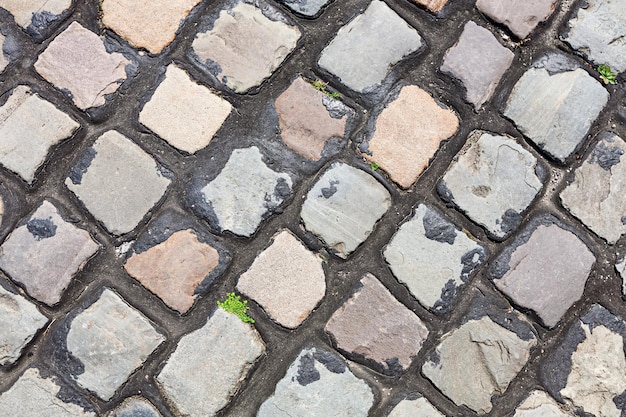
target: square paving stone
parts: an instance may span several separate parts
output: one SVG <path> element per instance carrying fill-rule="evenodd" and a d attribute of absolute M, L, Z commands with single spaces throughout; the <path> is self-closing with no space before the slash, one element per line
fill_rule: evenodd
<path fill-rule="evenodd" d="M 72 376 L 81 387 L 91 390 L 104 400 L 109 400 L 115 392 L 165 339 L 163 335 L 156 331 L 149 320 L 109 289 L 105 288 L 98 300 L 76 316 L 71 323 L 67 337 L 67 348 L 69 353 L 82 364 L 83 372 Z"/>
<path fill-rule="evenodd" d="M 555 9 L 557 0 L 526 0 L 522 2 L 515 0 L 477 0 L 476 7 L 483 13 L 496 22 L 507 26 L 518 38 L 522 39 L 528 36 L 535 28 L 540 23 L 548 19 Z"/>
<path fill-rule="evenodd" d="M 263 341 L 251 325 L 244 323 L 235 315 L 218 308 L 205 326 L 183 337 L 157 377 L 157 381 L 165 397 L 171 401 L 182 415 L 193 417 L 213 416 L 226 405 L 241 383 L 246 377 L 250 368 L 264 352 L 265 348 Z"/>
<path fill-rule="evenodd" d="M 104 105 L 106 95 L 115 92 L 127 77 L 125 70 L 130 63 L 121 53 L 107 53 L 103 39 L 76 22 L 72 22 L 69 26 L 50 43 L 44 52 L 40 54 L 35 66 L 36 71 L 45 79 L 59 89 L 68 93 L 76 106 L 83 110 Z"/>
<path fill-rule="evenodd" d="M 498 239 L 503 239 L 518 228 L 522 219 L 522 215 L 543 188 L 543 167 L 532 154 L 516 142 L 513 138 L 482 131 L 475 131 L 470 134 L 466 143 L 453 162 L 438 185 L 438 191 L 444 200 L 452 202 L 472 220 L 485 228 L 488 233 Z"/>
<path fill-rule="evenodd" d="M 531 392 L 527 398 L 517 407 L 515 413 L 512 417 L 573 417 L 574 415 L 567 412 L 552 398 L 546 393 L 542 391 L 536 390 Z"/>
<path fill-rule="evenodd" d="M 15 22 L 31 34 L 37 35 L 51 24 L 60 20 L 66 13 L 64 13 L 72 4 L 72 0 L 4 0 L 0 3 L 0 7 L 6 9 L 13 15 Z"/>
<path fill-rule="evenodd" d="M 602 85 L 582 69 L 557 73 L 552 73 L 544 68 L 530 68 L 517 82 L 508 100 L 504 115 L 513 121 L 521 132 L 547 154 L 562 163 L 581 145 L 591 126 L 608 101 L 609 94 Z"/>
<path fill-rule="evenodd" d="M 448 0 L 411 0 L 412 2 L 425 7 L 432 12 L 438 12 L 447 4 Z"/>
<path fill-rule="evenodd" d="M 370 137 L 360 146 L 364 157 L 377 164 L 389 174 L 392 180 L 404 188 L 409 188 L 426 168 L 443 141 L 448 139 L 455 134 L 459 126 L 459 120 L 454 111 L 434 99 L 429 93 L 414 85 L 408 85 L 401 88 L 398 96 L 388 103 L 376 118 L 374 127 Z"/>
<path fill-rule="evenodd" d="M 372 388 L 364 381 L 356 377 L 350 370 L 344 361 L 338 355 L 319 348 L 312 347 L 303 350 L 289 368 L 285 376 L 277 384 L 274 394 L 262 404 L 256 416 L 261 417 L 281 417 L 338 416 L 364 417 L 368 416 L 368 411 L 374 404 L 374 394 Z"/>
<path fill-rule="evenodd" d="M 540 369 L 540 378 L 544 385 L 555 399 L 578 408 L 576 415 L 589 415 L 607 417 L 619 417 L 626 412 L 626 404 L 624 400 L 626 389 L 626 359 L 624 351 L 624 338 L 626 338 L 626 324 L 623 319 L 614 315 L 603 307 L 594 304 L 584 315 L 571 326 L 561 344 L 547 358 Z"/>
<path fill-rule="evenodd" d="M 340 79 L 343 84 L 360 93 L 370 92 L 383 82 L 390 71 L 392 66 L 408 55 L 418 50 L 422 45 L 422 40 L 417 31 L 413 28 L 381 0 L 373 0 L 365 11 L 340 29 L 335 37 L 321 53 L 318 63 L 321 68 L 331 73 Z"/>
<path fill-rule="evenodd" d="M 167 67 L 165 79 L 161 82 L 152 96 L 140 112 L 139 121 L 164 139 L 171 145 L 181 150 L 192 154 L 207 146 L 216 132 L 217 132 L 231 112 L 232 107 L 230 103 L 212 92 L 207 88 L 194 82 L 187 73 L 173 64 Z"/>
<path fill-rule="evenodd" d="M 59 302 L 65 290 L 68 286 L 74 274 L 80 270 L 90 257 L 94 255 L 100 246 L 93 240 L 88 232 L 75 226 L 62 218 L 54 205 L 48 201 L 44 201 L 28 220 L 12 232 L 0 248 L 0 268 L 8 274 L 12 280 L 22 285 L 30 296 L 49 305 L 53 305 Z"/>
<path fill-rule="evenodd" d="M 425 307 L 437 313 L 448 313 L 462 286 L 467 283 L 471 274 L 487 258 L 485 249 L 465 232 L 460 230 L 433 208 L 420 203 L 412 218 L 401 226 L 384 250 L 384 256 L 394 275 L 399 281 L 406 285 L 413 296 Z"/>
<path fill-rule="evenodd" d="M 568 23 L 568 30 L 563 39 L 576 50 L 583 53 L 597 65 L 606 64 L 618 72 L 626 72 L 626 8 L 622 2 L 610 0 L 589 0 L 578 9 L 576 15 Z"/>
<path fill-rule="evenodd" d="M 372 274 L 366 274 L 359 282 L 355 291 L 351 296 L 331 317 L 325 327 L 325 331 L 329 334 L 337 348 L 361 360 L 376 370 L 391 375 L 399 375 L 409 367 L 421 348 L 429 333 L 427 328 L 420 318 L 398 301 L 393 296 Z"/>
<path fill-rule="evenodd" d="M 221 10 L 218 17 L 207 31 L 198 33 L 192 45 L 194 55 L 218 80 L 237 93 L 244 93 L 250 89 L 259 85 L 275 71 L 295 48 L 301 34 L 300 28 L 290 23 L 278 10 L 267 4 L 255 1 L 259 7 L 241 0 L 227 9 Z"/>
<path fill-rule="evenodd" d="M 132 397 L 127 399 L 120 405 L 110 412 L 106 417 L 161 417 L 161 415 L 155 407 L 147 400 L 141 397 Z"/>
<path fill-rule="evenodd" d="M 490 31 L 470 20 L 466 25 L 457 43 L 446 52 L 441 70 L 460 80 L 466 91 L 465 98 L 478 110 L 491 98 L 501 78 L 511 65 L 515 54 L 502 45 Z"/>
<path fill-rule="evenodd" d="M 289 328 L 296 328 L 305 320 L 325 295 L 326 286 L 322 260 L 319 256 L 311 252 L 289 231 L 283 230 L 274 236 L 271 245 L 258 255 L 248 270 L 240 276 L 237 286 L 237 290 L 254 299 L 267 313 L 274 320 L 283 326 Z"/>
<path fill-rule="evenodd" d="M 105 26 L 114 31 L 134 47 L 139 48 L 144 48 L 153 54 L 158 54 L 174 40 L 177 31 L 193 7 L 202 0 L 155 1 L 139 2 L 135 0 L 103 0 L 101 4 L 102 22 Z"/>
<path fill-rule="evenodd" d="M 282 4 L 283 3 L 292 10 L 297 13 L 303 15 L 307 17 L 316 17 L 325 6 L 329 4 L 333 0 L 281 0 Z"/>
<path fill-rule="evenodd" d="M 63 140 L 71 136 L 80 125 L 68 115 L 59 110 L 52 104 L 32 92 L 29 87 L 22 85 L 16 87 L 4 105 L 0 107 L 0 163 L 10 170 L 16 172 L 26 181 L 30 183 L 34 182 L 36 170 L 43 164 L 50 149 Z"/>
<path fill-rule="evenodd" d="M 387 417 L 446 417 L 442 413 L 437 410 L 430 402 L 423 397 L 419 397 L 414 399 L 406 399 L 401 401 L 391 412 Z"/>
<path fill-rule="evenodd" d="M 368 174 L 361 170 L 337 161 L 319 179 L 308 193 L 301 211 L 301 218 L 307 230 L 319 236 L 336 255 L 344 259 L 358 247 L 369 236 L 378 220 L 384 215 L 391 205 L 391 197 L 385 187 Z"/>
<path fill-rule="evenodd" d="M 623 196 L 626 191 L 626 156 L 623 156 L 626 151 L 626 143 L 619 137 L 611 133 L 604 133 L 582 165 L 575 170 L 573 181 L 564 189 L 560 196 L 562 204 L 588 227 L 608 242 L 614 244 L 626 231 L 626 201 Z"/>
<path fill-rule="evenodd" d="M 516 239 L 496 259 L 489 273 L 497 288 L 507 295 L 520 306 L 533 310 L 547 327 L 554 327 L 569 308 L 581 298 L 588 277 L 596 258 L 585 244 L 571 231 L 550 214 L 533 219 Z"/>
<path fill-rule="evenodd" d="M 119 235 L 129 232 L 134 229 L 137 225 L 163 196 L 171 180 L 163 175 L 167 174 L 161 166 L 137 145 L 117 131 L 107 131 L 98 138 L 73 168 L 65 182 L 66 186 L 76 195 L 94 217 L 112 234 Z"/>

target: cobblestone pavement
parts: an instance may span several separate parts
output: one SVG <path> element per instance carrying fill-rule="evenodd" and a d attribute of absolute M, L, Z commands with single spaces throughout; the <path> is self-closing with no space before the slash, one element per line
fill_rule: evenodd
<path fill-rule="evenodd" d="M 556 416 L 626 416 L 625 293 L 626 263 L 626 6 L 625 0 L 175 0 L 0 0 L 0 417 L 176 417 L 275 417 Z M 218 305 L 234 292 L 250 303 L 235 315 Z"/>

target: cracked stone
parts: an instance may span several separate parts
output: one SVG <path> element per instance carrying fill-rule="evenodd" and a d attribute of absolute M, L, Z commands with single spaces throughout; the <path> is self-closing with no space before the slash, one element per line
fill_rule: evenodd
<path fill-rule="evenodd" d="M 36 33 L 48 26 L 51 23 L 59 20 L 61 16 L 72 4 L 72 0 L 4 0 L 0 3 L 0 7 L 6 9 L 13 15 L 15 22 L 23 28 Z"/>
<path fill-rule="evenodd" d="M 396 406 L 388 416 L 389 417 L 446 417 L 434 407 L 425 398 L 421 397 L 414 400 L 405 399 Z"/>
<path fill-rule="evenodd" d="M 470 134 L 466 144 L 446 172 L 438 187 L 441 196 L 446 200 L 454 202 L 470 219 L 484 227 L 488 232 L 497 238 L 502 239 L 517 229 L 522 219 L 522 214 L 534 200 L 543 186 L 542 181 L 536 173 L 540 167 L 536 158 L 510 137 L 479 131 L 475 131 Z"/>
<path fill-rule="evenodd" d="M 343 163 L 337 162 L 330 167 L 315 184 L 309 192 L 302 208 L 301 217 L 306 229 L 320 237 L 338 256 L 344 259 L 358 247 L 369 236 L 378 220 L 384 215 L 391 205 L 391 197 L 388 191 L 377 181 L 373 177 L 361 170 Z"/>
<path fill-rule="evenodd" d="M 36 171 L 44 162 L 51 148 L 72 135 L 80 125 L 68 115 L 59 110 L 52 104 L 32 92 L 29 87 L 22 85 L 16 87 L 4 105 L 0 107 L 0 163 L 10 170 L 18 174 L 30 184 L 34 181 Z"/>
<path fill-rule="evenodd" d="M 36 71 L 45 79 L 59 89 L 67 91 L 76 106 L 83 110 L 104 105 L 106 95 L 115 92 L 127 77 L 125 70 L 130 63 L 121 53 L 107 53 L 102 39 L 76 22 L 72 22 L 67 29 L 56 37 L 40 55 L 35 65 Z"/>
<path fill-rule="evenodd" d="M 582 69 L 552 74 L 544 68 L 530 68 L 516 84 L 508 100 L 504 115 L 513 121 L 521 132 L 546 153 L 562 163 L 580 146 L 591 126 L 608 101 L 609 94 L 602 85 Z"/>
<path fill-rule="evenodd" d="M 99 248 L 98 244 L 93 240 L 88 232 L 73 225 L 62 218 L 53 204 L 45 200 L 32 216 L 23 224 L 11 233 L 0 249 L 0 268 L 8 274 L 12 280 L 22 285 L 30 296 L 51 306 L 59 302 L 65 290 L 71 282 L 72 278 L 96 252 Z"/>
<path fill-rule="evenodd" d="M 413 296 L 425 307 L 437 313 L 448 313 L 461 288 L 468 282 L 471 273 L 486 259 L 486 251 L 481 245 L 455 226 L 435 210 L 420 203 L 412 218 L 401 226 L 384 250 L 384 256 L 394 275 L 399 281 L 406 285 Z"/>
<path fill-rule="evenodd" d="M 338 77 L 341 82 L 353 90 L 362 93 L 368 92 L 383 82 L 394 65 L 408 55 L 418 50 L 422 45 L 422 40 L 419 33 L 382 1 L 378 0 L 373 0 L 365 11 L 340 29 L 335 37 L 322 52 L 318 62 L 320 67 Z"/>
<path fill-rule="evenodd" d="M 338 415 L 356 417 L 367 417 L 369 409 L 374 405 L 374 394 L 372 388 L 364 381 L 356 377 L 341 358 L 335 354 L 318 348 L 308 348 L 303 350 L 289 368 L 286 374 L 276 386 L 274 394 L 262 404 L 256 417 L 297 417 Z"/>
<path fill-rule="evenodd" d="M 285 5 L 295 12 L 302 15 L 309 17 L 314 17 L 319 14 L 323 7 L 330 3 L 333 0 L 281 0 Z"/>
<path fill-rule="evenodd" d="M 109 417 L 161 417 L 161 415 L 155 407 L 147 400 L 141 397 L 132 397 L 127 399 L 119 406 L 110 413 L 105 416 Z"/>
<path fill-rule="evenodd" d="M 363 152 L 363 156 L 376 163 L 390 175 L 391 179 L 404 188 L 410 187 L 425 169 L 443 141 L 448 139 L 455 134 L 459 126 L 459 120 L 454 112 L 439 103 L 425 91 L 414 85 L 410 85 L 402 88 L 397 98 L 390 103 L 386 107 L 377 117 L 374 131 L 371 138 L 366 143 L 367 149 Z"/>
<path fill-rule="evenodd" d="M 7 58 L 3 52 L 4 45 L 6 40 L 6 38 L 1 32 L 0 35 L 0 73 L 2 73 L 9 63 L 9 59 Z"/>
<path fill-rule="evenodd" d="M 531 392 L 529 396 L 518 406 L 513 417 L 573 417 L 573 415 L 567 412 L 553 399 L 543 391 L 536 390 Z"/>
<path fill-rule="evenodd" d="M 191 417 L 199 417 L 212 416 L 226 406 L 256 360 L 264 353 L 265 347 L 263 341 L 251 325 L 244 323 L 235 315 L 218 308 L 205 326 L 183 337 L 174 352 L 167 361 L 163 369 L 156 378 L 164 395 L 171 400 L 181 414 Z"/>
<path fill-rule="evenodd" d="M 445 6 L 448 1 L 449 0 L 410 0 L 414 3 L 425 7 L 432 12 L 438 12 Z"/>
<path fill-rule="evenodd" d="M 324 271 L 321 258 L 311 252 L 289 231 L 283 230 L 273 237 L 273 242 L 269 247 L 259 254 L 249 269 L 240 276 L 237 289 L 260 304 L 270 317 L 283 326 L 292 329 L 298 327 L 309 315 L 325 295 L 326 288 Z"/>
<path fill-rule="evenodd" d="M 477 0 L 476 7 L 483 13 L 496 22 L 506 26 L 520 39 L 526 38 L 536 27 L 540 23 L 548 19 L 555 9 L 557 0 L 528 0 L 521 2 L 514 0 Z"/>
<path fill-rule="evenodd" d="M 244 93 L 251 88 L 259 85 L 274 72 L 294 49 L 301 36 L 301 31 L 296 26 L 286 23 L 286 19 L 275 8 L 264 4 L 264 10 L 251 4 L 240 1 L 227 10 L 222 10 L 210 30 L 198 33 L 192 45 L 193 51 L 203 64 L 205 63 L 214 76 L 229 88 L 238 93 Z"/>

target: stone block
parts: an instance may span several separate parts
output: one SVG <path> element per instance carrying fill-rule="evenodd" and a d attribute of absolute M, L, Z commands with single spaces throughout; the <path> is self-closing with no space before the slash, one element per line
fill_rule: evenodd
<path fill-rule="evenodd" d="M 528 0 L 521 2 L 514 0 L 477 0 L 476 7 L 483 13 L 496 22 L 507 26 L 512 33 L 521 39 L 526 38 L 536 27 L 540 23 L 548 19 L 555 9 L 557 0 Z"/>
<path fill-rule="evenodd" d="M 429 402 L 423 396 L 415 399 L 406 399 L 397 404 L 388 416 L 389 417 L 446 417 Z"/>
<path fill-rule="evenodd" d="M 6 9 L 13 15 L 15 22 L 28 32 L 37 37 L 45 29 L 52 24 L 59 21 L 72 4 L 72 0 L 3 0 L 0 7 Z"/>
<path fill-rule="evenodd" d="M 161 415 L 155 407 L 147 400 L 141 397 L 136 396 L 127 399 L 120 405 L 105 416 L 108 417 L 161 417 Z"/>
<path fill-rule="evenodd" d="M 286 6 L 296 13 L 300 14 L 307 17 L 313 17 L 317 16 L 324 7 L 329 4 L 333 0 L 281 0 Z"/>
<path fill-rule="evenodd" d="M 411 0 L 412 2 L 422 6 L 425 7 L 432 12 L 438 12 L 447 4 L 448 0 Z"/>
<path fill-rule="evenodd" d="M 528 396 L 517 408 L 513 417 L 573 417 L 573 415 L 563 409 L 556 401 L 543 391 L 536 390 L 531 392 Z"/>

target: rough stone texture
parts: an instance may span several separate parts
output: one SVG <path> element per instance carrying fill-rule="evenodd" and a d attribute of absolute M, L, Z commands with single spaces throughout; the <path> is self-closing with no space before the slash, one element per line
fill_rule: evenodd
<path fill-rule="evenodd" d="M 161 415 L 155 407 L 147 400 L 140 397 L 132 397 L 127 399 L 119 406 L 108 414 L 105 417 L 161 417 Z"/>
<path fill-rule="evenodd" d="M 55 20 L 54 18 L 61 14 L 72 5 L 72 0 L 3 0 L 0 4 L 1 7 L 9 11 L 13 16 L 17 24 L 26 29 L 32 26 L 38 26 L 43 25 L 47 22 Z"/>
<path fill-rule="evenodd" d="M 193 7 L 198 4 L 200 0 L 157 1 L 139 2 L 133 0 L 105 0 L 101 3 L 102 17 L 102 23 L 126 40 L 134 47 L 144 48 L 153 54 L 158 54 L 174 40 L 176 32 Z"/>
<path fill-rule="evenodd" d="M 326 416 L 336 415 L 355 417 L 367 417 L 369 409 L 374 405 L 374 394 L 366 382 L 354 376 L 343 360 L 335 354 L 318 348 L 308 348 L 303 350 L 289 368 L 285 376 L 276 386 L 274 394 L 262 404 L 256 417 L 293 417 Z"/>
<path fill-rule="evenodd" d="M 264 218 L 273 213 L 291 193 L 292 181 L 288 174 L 276 172 L 271 169 L 263 162 L 263 158 L 258 148 L 253 146 L 249 148 L 235 150 L 218 176 L 201 190 L 205 201 L 215 218 L 211 219 L 213 227 L 221 231 L 229 231 L 242 236 L 251 236 L 256 230 Z"/>
<path fill-rule="evenodd" d="M 470 274 L 486 259 L 486 253 L 483 247 L 433 209 L 421 203 L 417 208 L 413 217 L 401 226 L 385 249 L 384 256 L 395 277 L 409 288 L 414 297 L 424 306 L 438 313 L 449 313 L 459 289 L 469 280 Z"/>
<path fill-rule="evenodd" d="M 390 103 L 386 107 L 377 117 L 374 131 L 370 140 L 366 142 L 366 148 L 363 154 L 366 158 L 376 163 L 389 174 L 392 179 L 404 188 L 410 187 L 424 170 L 442 142 L 455 134 L 459 126 L 459 120 L 454 112 L 437 102 L 425 91 L 414 85 L 410 85 L 402 88 L 397 98 Z"/>
<path fill-rule="evenodd" d="M 181 414 L 191 417 L 199 417 L 212 416 L 225 406 L 240 383 L 246 376 L 250 367 L 264 351 L 264 343 L 253 327 L 243 322 L 236 316 L 218 308 L 205 326 L 183 337 L 157 378 L 164 395 L 170 399 Z"/>
<path fill-rule="evenodd" d="M 320 67 L 340 78 L 343 84 L 360 93 L 368 92 L 382 82 L 386 77 L 392 66 L 409 54 L 418 50 L 423 45 L 420 35 L 381 0 L 373 0 L 365 11 L 339 30 L 336 36 L 322 52 L 318 62 Z"/>
<path fill-rule="evenodd" d="M 621 1 L 605 0 L 588 0 L 578 11 L 575 17 L 569 21 L 569 30 L 565 39 L 573 48 L 583 53 L 597 65 L 606 64 L 618 72 L 626 71 L 626 9 Z"/>
<path fill-rule="evenodd" d="M 31 341 L 37 331 L 47 324 L 48 318 L 39 312 L 37 307 L 19 295 L 8 291 L 0 285 L 0 365 L 4 366 L 12 364 L 20 357 L 22 349 Z"/>
<path fill-rule="evenodd" d="M 165 79 L 160 84 L 149 101 L 143 108 L 139 116 L 139 121 L 167 141 L 170 145 L 189 153 L 194 153 L 208 145 L 214 135 L 219 129 L 230 113 L 232 108 L 229 102 L 211 92 L 209 89 L 192 81 L 185 71 L 172 64 L 167 67 Z"/>
<path fill-rule="evenodd" d="M 529 396 L 518 406 L 513 417 L 573 417 L 573 414 L 571 414 L 562 409 L 557 402 L 544 392 L 536 390 L 531 392 Z"/>
<path fill-rule="evenodd" d="M 264 14 L 261 9 L 251 4 L 240 1 L 228 10 L 222 10 L 210 31 L 198 33 L 192 45 L 194 53 L 203 63 L 207 63 L 210 70 L 218 79 L 228 87 L 238 93 L 243 93 L 251 88 L 259 85 L 275 71 L 295 47 L 301 35 L 300 30 L 295 26 L 285 23 L 283 18 L 277 10 L 272 9 L 271 12 L 277 20 L 269 18 L 270 12 Z"/>
<path fill-rule="evenodd" d="M 326 171 L 309 192 L 302 208 L 301 217 L 307 230 L 317 235 L 341 258 L 345 258 L 357 248 L 369 235 L 372 231 L 376 222 L 386 213 L 391 204 L 391 197 L 388 191 L 370 175 L 358 169 L 337 161 Z"/>
<path fill-rule="evenodd" d="M 449 167 L 438 186 L 441 196 L 445 199 L 453 202 L 473 220 L 497 238 L 504 238 L 517 229 L 522 219 L 522 214 L 533 201 L 541 189 L 543 184 L 537 173 L 539 166 L 536 158 L 510 137 L 497 135 L 481 131 L 475 131 L 470 134 L 466 144 Z"/>
<path fill-rule="evenodd" d="M 195 291 L 197 287 L 219 264 L 219 255 L 216 249 L 207 244 L 200 242 L 193 230 L 188 229 L 176 232 L 163 242 L 141 253 L 134 253 L 125 264 L 126 271 L 148 289 L 157 295 L 170 307 L 182 313 L 188 312 L 197 297 Z"/>
<path fill-rule="evenodd" d="M 88 232 L 76 227 L 62 218 L 55 207 L 49 201 L 45 201 L 26 222 L 11 233 L 0 249 L 0 267 L 15 281 L 21 284 L 30 296 L 49 305 L 53 305 L 59 302 L 72 277 L 98 249 L 99 245 L 93 241 Z"/>
<path fill-rule="evenodd" d="M 86 410 L 75 404 L 65 402 L 57 397 L 61 388 L 55 383 L 54 378 L 43 378 L 35 367 L 26 370 L 17 382 L 7 391 L 0 394 L 0 409 L 5 411 L 10 410 L 8 415 L 24 417 L 96 417 L 95 413 Z"/>
<path fill-rule="evenodd" d="M 626 143 L 619 137 L 613 134 L 604 134 L 582 165 L 576 170 L 573 182 L 563 190 L 560 197 L 564 207 L 577 217 L 588 227 L 608 242 L 614 244 L 626 231 L 626 201 L 623 196 L 626 189 L 626 156 L 623 156 L 626 151 Z"/>
<path fill-rule="evenodd" d="M 40 75 L 59 89 L 68 91 L 75 105 L 83 110 L 105 104 L 105 95 L 115 92 L 126 77 L 125 69 L 130 63 L 121 53 L 107 53 L 102 39 L 94 33 L 86 29 L 77 22 L 73 22 L 67 29 L 56 37 L 40 55 L 35 65 L 35 69 Z"/>
<path fill-rule="evenodd" d="M 3 48 L 5 43 L 6 37 L 0 33 L 0 72 L 1 74 L 9 63 L 9 60 L 5 56 L 3 52 Z"/>
<path fill-rule="evenodd" d="M 297 13 L 309 17 L 313 17 L 320 13 L 321 9 L 331 2 L 333 0 L 282 0 L 283 3 L 292 10 Z"/>
<path fill-rule="evenodd" d="M 161 167 L 146 153 L 138 146 L 117 131 L 108 131 L 101 135 L 75 166 L 65 181 L 66 186 L 76 195 L 96 219 L 103 223 L 107 230 L 113 234 L 119 235 L 131 231 L 143 218 L 150 209 L 161 199 L 171 181 L 162 175 Z"/>
<path fill-rule="evenodd" d="M 518 38 L 522 39 L 528 36 L 535 28 L 540 23 L 548 19 L 556 7 L 556 0 L 528 0 L 521 2 L 514 0 L 477 0 L 476 7 L 483 13 L 495 21 L 508 27 Z"/>
<path fill-rule="evenodd" d="M 608 101 L 609 94 L 601 85 L 585 71 L 580 69 L 553 74 L 543 68 L 530 68 L 516 84 L 508 100 L 504 115 L 512 120 L 521 132 L 550 156 L 562 162 L 576 150 L 584 139 L 590 127 Z"/>
<path fill-rule="evenodd" d="M 460 80 L 466 90 L 465 98 L 478 110 L 491 98 L 501 78 L 510 66 L 515 54 L 500 44 L 496 38 L 489 30 L 478 25 L 470 20 L 466 25 L 457 43 L 446 52 L 441 70 Z"/>
<path fill-rule="evenodd" d="M 428 329 L 419 317 L 394 298 L 392 294 L 381 284 L 375 276 L 367 274 L 360 281 L 356 291 L 333 315 L 325 326 L 325 330 L 331 337 L 338 348 L 342 350 L 376 363 L 375 368 L 381 367 L 383 372 L 389 374 L 398 374 L 406 370 L 420 350 L 423 343 L 428 335 Z"/>
<path fill-rule="evenodd" d="M 625 297 L 626 295 L 626 257 L 616 263 L 615 267 L 617 271 L 622 279 L 622 293 Z"/>
<path fill-rule="evenodd" d="M 32 183 L 35 178 L 35 173 L 45 160 L 50 148 L 72 135 L 79 126 L 77 122 L 50 103 L 40 98 L 31 91 L 29 87 L 21 85 L 15 88 L 5 104 L 0 109 L 0 163 L 10 170 L 20 175 L 25 181 Z"/>
<path fill-rule="evenodd" d="M 521 238 L 517 239 L 498 259 L 491 273 L 496 286 L 516 303 L 535 312 L 546 326 L 551 327 L 555 326 L 568 309 L 582 296 L 585 284 L 595 260 L 594 256 L 584 243 L 574 234 L 562 228 L 552 221 L 546 219 L 530 225 Z"/>
<path fill-rule="evenodd" d="M 428 402 L 425 398 L 422 397 L 414 400 L 409 400 L 407 399 L 400 402 L 392 411 L 387 417 L 446 417 L 441 413 Z"/>
<path fill-rule="evenodd" d="M 237 289 L 259 303 L 271 318 L 280 324 L 288 328 L 296 328 L 304 321 L 324 296 L 326 288 L 324 271 L 322 267 L 322 260 L 318 255 L 311 253 L 293 234 L 285 230 L 274 236 L 272 244 L 261 253 L 257 257 L 251 266 L 239 279 Z"/>
<path fill-rule="evenodd" d="M 425 7 L 431 11 L 433 12 L 437 12 L 441 10 L 446 4 L 449 0 L 410 0 L 415 3 Z"/>
<path fill-rule="evenodd" d="M 328 96 L 323 92 L 317 90 L 302 78 L 297 78 L 286 91 L 281 94 L 276 100 L 275 107 L 278 114 L 282 139 L 289 148 L 303 157 L 314 160 L 319 160 L 326 144 L 331 138 L 339 138 L 343 139 L 350 110 L 339 101 Z M 339 109 L 340 116 L 336 113 Z"/>
<path fill-rule="evenodd" d="M 443 336 L 440 344 L 435 351 L 436 360 L 429 360 L 422 366 L 422 373 L 429 379 L 447 396 L 459 406 L 464 405 L 480 414 L 489 412 L 492 408 L 491 399 L 492 395 L 504 393 L 510 382 L 524 366 L 530 356 L 530 349 L 537 343 L 534 337 L 524 340 L 513 332 L 498 325 L 490 318 L 486 316 L 478 320 L 470 320 L 459 328 Z"/>
<path fill-rule="evenodd" d="M 166 338 L 156 331 L 147 319 L 110 290 L 105 289 L 98 300 L 75 317 L 67 335 L 67 348 L 69 353 L 83 364 L 84 372 L 74 377 L 79 385 L 94 392 L 105 400 L 109 400 L 135 369 L 141 365 L 160 343 Z"/>

